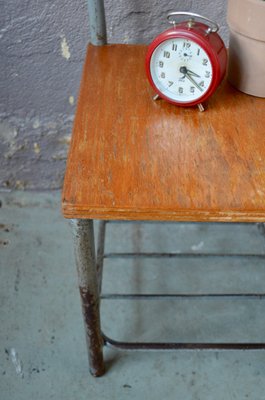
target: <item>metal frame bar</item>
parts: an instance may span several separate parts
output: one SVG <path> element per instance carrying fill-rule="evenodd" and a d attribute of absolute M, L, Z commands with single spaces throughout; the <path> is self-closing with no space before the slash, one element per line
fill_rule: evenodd
<path fill-rule="evenodd" d="M 90 29 L 90 40 L 93 45 L 101 46 L 107 43 L 107 37 L 106 26 L 104 6 L 104 1 L 102 0 L 88 0 L 88 10 Z"/>
<path fill-rule="evenodd" d="M 154 253 L 141 252 L 137 253 L 104 253 L 104 258 L 133 258 L 137 257 L 142 258 L 186 258 L 190 257 L 194 258 L 199 257 L 209 258 L 214 257 L 223 257 L 231 258 L 235 257 L 237 258 L 241 257 L 246 258 L 250 257 L 251 258 L 265 258 L 265 255 L 259 254 L 230 254 L 212 253 L 214 254 L 208 253 Z"/>
<path fill-rule="evenodd" d="M 113 340 L 103 333 L 102 334 L 104 341 L 104 345 L 121 350 L 258 350 L 265 349 L 265 343 L 181 343 L 176 343 L 168 342 L 170 343 L 160 342 L 124 342 Z"/>
<path fill-rule="evenodd" d="M 100 299 L 109 300 L 115 300 L 119 299 L 132 300 L 172 299 L 183 298 L 195 299 L 202 298 L 250 298 L 261 299 L 265 297 L 265 293 L 201 293 L 197 294 L 193 293 L 147 294 L 125 294 L 109 293 L 101 294 L 102 278 L 103 266 L 105 258 L 123 257 L 127 258 L 133 256 L 146 258 L 169 257 L 247 257 L 252 258 L 256 257 L 265 259 L 265 255 L 243 254 L 233 254 L 226 255 L 220 254 L 186 253 L 182 254 L 176 253 L 105 253 L 104 250 L 106 231 L 106 224 L 113 221 L 100 221 L 97 248 L 97 257 L 95 257 L 94 229 L 92 220 L 73 220 L 72 223 L 75 242 L 75 254 L 79 283 L 89 356 L 90 372 L 95 376 L 100 376 L 104 374 L 103 345 L 114 347 L 123 350 L 195 350 L 199 349 L 204 350 L 229 350 L 233 349 L 238 350 L 256 350 L 265 349 L 265 343 L 208 343 L 142 342 L 124 342 L 111 339 L 100 329 Z"/>
<path fill-rule="evenodd" d="M 100 296 L 102 300 L 125 300 L 123 299 L 132 300 L 143 300 L 164 299 L 168 299 L 187 298 L 191 299 L 206 298 L 204 297 L 211 298 L 256 298 L 261 299 L 265 297 L 265 293 L 226 293 L 222 294 L 217 293 L 189 294 L 185 293 L 181 294 L 141 294 L 118 294 L 114 293 L 108 294 L 107 293 Z"/>
<path fill-rule="evenodd" d="M 90 367 L 90 371 L 93 376 L 100 376 L 104 374 L 103 347 L 103 339 L 100 327 L 100 302 L 98 281 L 95 254 L 94 229 L 92 220 L 80 220 L 76 219 L 71 221 L 74 240 L 75 259 L 78 277 L 78 281 L 82 307 L 83 316 L 85 328 L 89 362 Z"/>

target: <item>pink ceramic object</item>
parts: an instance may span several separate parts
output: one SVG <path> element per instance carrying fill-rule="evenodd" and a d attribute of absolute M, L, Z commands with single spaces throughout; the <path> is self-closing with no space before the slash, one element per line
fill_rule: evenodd
<path fill-rule="evenodd" d="M 260 97 L 265 97 L 265 1 L 261 0 L 228 0 L 228 9 L 227 18 L 230 31 L 229 56 L 228 79 L 236 88 L 245 93 Z"/>

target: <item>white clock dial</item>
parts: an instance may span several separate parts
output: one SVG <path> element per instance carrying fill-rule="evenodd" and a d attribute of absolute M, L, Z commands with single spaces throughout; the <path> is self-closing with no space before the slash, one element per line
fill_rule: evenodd
<path fill-rule="evenodd" d="M 154 83 L 158 90 L 168 98 L 183 103 L 197 100 L 205 94 L 211 85 L 212 79 L 212 64 L 207 54 L 198 44 L 193 41 L 182 38 L 167 39 L 159 45 L 154 51 L 151 58 L 150 67 L 151 75 Z"/>

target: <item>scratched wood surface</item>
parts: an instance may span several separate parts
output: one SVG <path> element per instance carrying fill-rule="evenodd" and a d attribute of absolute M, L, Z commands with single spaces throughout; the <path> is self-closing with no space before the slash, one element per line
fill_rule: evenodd
<path fill-rule="evenodd" d="M 148 220 L 205 221 L 265 221 L 265 100 L 248 96 L 237 91 L 225 82 L 209 101 L 207 111 L 200 113 L 197 108 L 180 108 L 160 100 L 152 101 L 153 92 L 145 76 L 144 63 L 146 47 L 141 45 L 112 45 L 101 47 L 94 47 L 90 45 L 87 52 L 65 178 L 62 201 L 63 214 L 67 218 L 90 218 Z"/>

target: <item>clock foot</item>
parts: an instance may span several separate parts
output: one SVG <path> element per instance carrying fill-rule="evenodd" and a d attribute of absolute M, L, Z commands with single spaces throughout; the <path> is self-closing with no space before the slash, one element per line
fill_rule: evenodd
<path fill-rule="evenodd" d="M 200 103 L 196 106 L 198 106 L 200 112 L 206 111 L 205 110 L 205 109 L 202 103 Z"/>
<path fill-rule="evenodd" d="M 153 98 L 154 101 L 158 100 L 160 97 L 157 93 Z"/>

